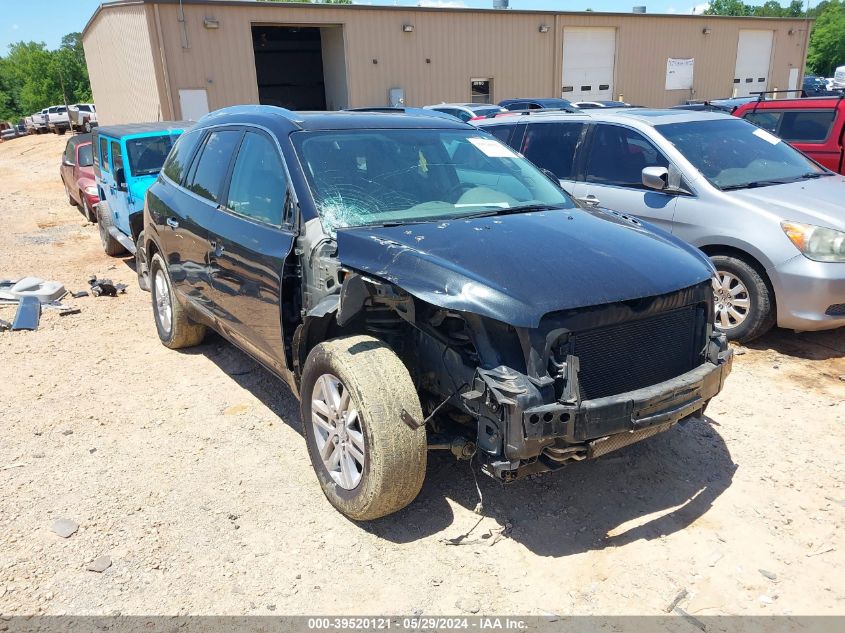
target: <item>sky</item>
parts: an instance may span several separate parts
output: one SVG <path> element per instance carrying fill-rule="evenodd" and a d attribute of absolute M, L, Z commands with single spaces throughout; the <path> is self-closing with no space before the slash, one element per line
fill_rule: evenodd
<path fill-rule="evenodd" d="M 0 5 L 5 5 L 0 22 L 0 55 L 5 55 L 11 43 L 22 41 L 44 42 L 51 49 L 59 46 L 62 36 L 70 32 L 81 31 L 99 4 L 101 0 L 0 0 Z M 634 5 L 646 5 L 649 13 L 668 13 L 691 14 L 694 8 L 700 14 L 707 5 L 703 0 L 510 0 L 511 9 L 560 10 L 580 11 L 588 8 L 598 11 L 630 12 Z M 429 6 L 491 8 L 493 0 L 354 0 L 364 4 L 397 4 L 411 6 L 418 4 Z M 762 4 L 763 0 L 750 0 L 750 4 Z M 788 0 L 781 0 L 782 5 Z"/>

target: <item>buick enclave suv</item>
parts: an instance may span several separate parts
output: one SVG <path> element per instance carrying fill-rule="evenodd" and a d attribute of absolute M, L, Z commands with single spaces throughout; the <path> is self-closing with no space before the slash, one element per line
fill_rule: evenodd
<path fill-rule="evenodd" d="M 493 137 L 456 120 L 403 113 L 346 112 L 301 114 L 266 106 L 242 106 L 211 113 L 180 138 L 147 196 L 144 237 L 150 272 L 154 319 L 162 343 L 174 349 L 200 343 L 207 327 L 213 328 L 281 377 L 299 397 L 308 450 L 322 488 L 333 506 L 355 520 L 373 519 L 398 510 L 414 500 L 424 481 L 427 449 L 451 450 L 459 459 L 478 457 L 485 472 L 503 482 L 601 455 L 664 430 L 701 412 L 722 386 L 732 364 L 724 336 L 713 330 L 712 265 L 698 250 L 627 215 L 579 206 L 540 170 Z"/>

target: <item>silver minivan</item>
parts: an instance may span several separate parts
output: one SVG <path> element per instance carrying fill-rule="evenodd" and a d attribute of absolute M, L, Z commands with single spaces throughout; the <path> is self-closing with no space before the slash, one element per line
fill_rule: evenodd
<path fill-rule="evenodd" d="M 481 121 L 478 126 L 518 149 L 533 162 L 554 175 L 571 195 L 585 204 L 601 206 L 638 216 L 671 232 L 708 253 L 718 272 L 714 285 L 718 326 L 731 338 L 745 342 L 762 334 L 773 325 L 798 330 L 821 330 L 845 326 L 845 178 L 822 167 L 775 136 L 743 120 L 725 114 L 671 110 L 627 109 L 623 110 L 594 110 L 578 114 L 546 113 Z"/>

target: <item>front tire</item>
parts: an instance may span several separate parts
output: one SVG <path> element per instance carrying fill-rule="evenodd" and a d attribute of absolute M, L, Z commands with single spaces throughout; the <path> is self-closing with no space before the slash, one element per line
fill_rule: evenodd
<path fill-rule="evenodd" d="M 118 256 L 125 252 L 124 248 L 109 232 L 110 227 L 113 226 L 113 222 L 110 210 L 105 202 L 101 201 L 97 207 L 97 219 L 99 234 L 104 252 L 108 255 L 113 256 Z"/>
<path fill-rule="evenodd" d="M 187 314 L 183 306 L 175 297 L 170 277 L 165 263 L 160 254 L 156 253 L 152 258 L 150 264 L 151 296 L 155 323 L 160 340 L 167 347 L 171 349 L 179 349 L 194 346 L 202 342 L 206 332 L 206 327 L 193 321 Z"/>
<path fill-rule="evenodd" d="M 97 223 L 97 217 L 96 212 L 92 209 L 84 195 L 83 197 L 83 207 L 86 218 L 89 222 L 93 223 Z"/>
<path fill-rule="evenodd" d="M 310 351 L 304 367 L 301 386 L 301 414 L 310 458 L 325 496 L 336 509 L 353 520 L 373 520 L 400 510 L 416 499 L 425 478 L 427 443 L 425 427 L 413 429 L 399 418 L 404 408 L 415 420 L 423 420 L 419 399 L 407 369 L 395 353 L 384 343 L 372 337 L 360 335 L 336 339 L 318 344 Z"/>
<path fill-rule="evenodd" d="M 766 333 L 775 324 L 775 315 L 773 295 L 766 281 L 756 269 L 744 260 L 726 255 L 715 255 L 710 258 L 717 270 L 718 283 L 714 282 L 715 324 L 718 329 L 726 334 L 728 339 L 740 342 L 748 342 Z"/>

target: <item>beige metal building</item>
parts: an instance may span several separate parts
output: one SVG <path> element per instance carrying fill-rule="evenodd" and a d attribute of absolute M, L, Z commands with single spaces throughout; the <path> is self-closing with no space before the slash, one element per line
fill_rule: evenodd
<path fill-rule="evenodd" d="M 800 87 L 811 21 L 803 19 L 737 18 L 641 14 L 582 13 L 315 4 L 270 4 L 266 2 L 209 0 L 124 0 L 102 5 L 87 24 L 82 38 L 101 123 L 197 118 L 207 111 L 234 104 L 265 103 L 297 109 L 325 109 L 403 103 L 414 106 L 443 102 L 495 101 L 515 97 L 563 97 L 572 100 L 619 99 L 656 108 L 701 99 L 742 95 L 757 90 L 785 90 Z"/>

